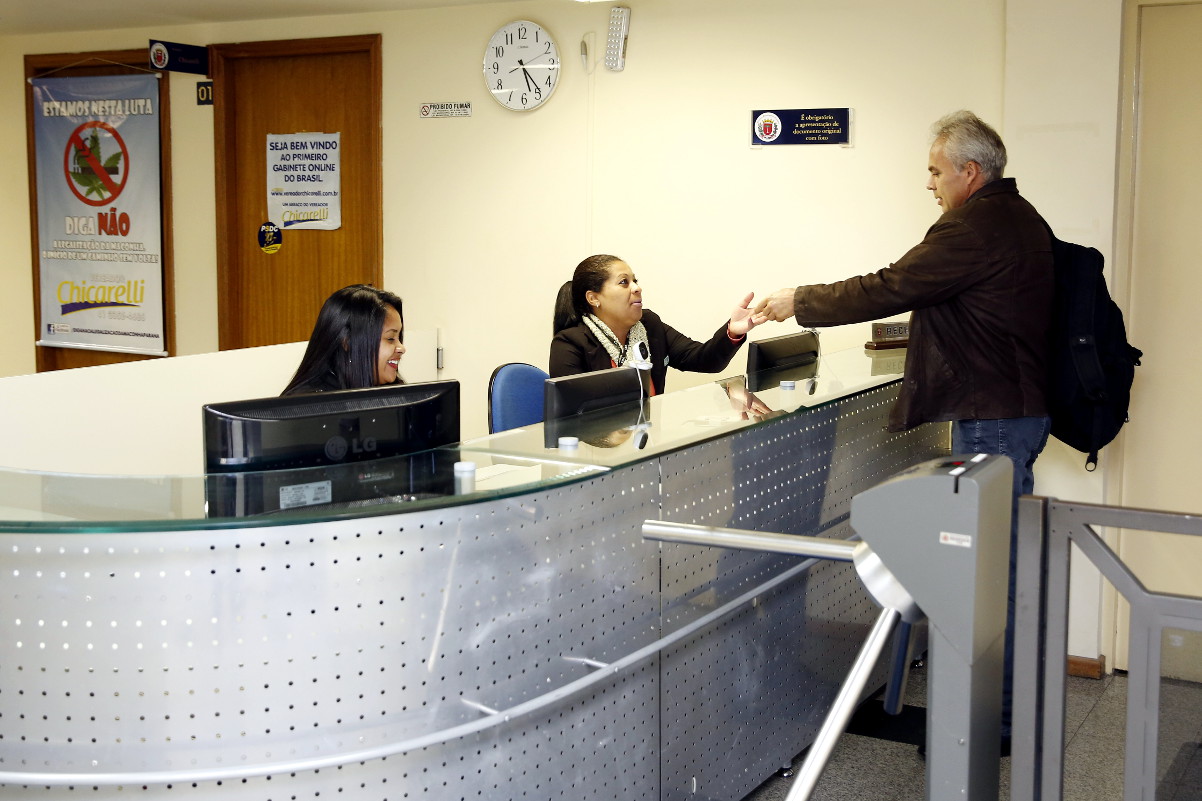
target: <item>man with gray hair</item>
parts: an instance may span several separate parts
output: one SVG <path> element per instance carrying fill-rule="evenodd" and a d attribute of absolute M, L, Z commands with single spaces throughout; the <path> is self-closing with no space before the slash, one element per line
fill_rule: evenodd
<path fill-rule="evenodd" d="M 927 185 L 943 212 L 920 243 L 887 268 L 839 282 L 782 289 L 761 301 L 755 310 L 761 321 L 795 319 L 804 326 L 829 326 L 870 321 L 910 311 L 910 335 L 901 390 L 890 415 L 889 430 L 905 430 L 926 422 L 952 422 L 952 452 L 1004 454 L 1014 462 L 1014 499 L 1033 490 L 1033 464 L 1046 443 L 1050 427 L 1046 400 L 1053 275 L 1051 235 L 1038 212 L 1019 195 L 1015 179 L 1002 177 L 1007 160 L 1005 146 L 996 131 L 969 111 L 958 111 L 935 122 L 929 156 Z M 1006 642 L 1006 676 L 1003 694 L 1003 751 L 1008 753 L 1010 729 L 1014 579 L 1014 524 L 1012 517 L 1010 594 L 1011 606 Z"/>

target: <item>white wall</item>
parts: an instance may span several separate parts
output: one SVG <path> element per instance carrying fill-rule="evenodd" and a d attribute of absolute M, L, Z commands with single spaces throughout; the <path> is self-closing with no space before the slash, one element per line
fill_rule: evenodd
<path fill-rule="evenodd" d="M 1024 195 L 1033 202 L 1061 238 L 1097 247 L 1107 258 L 1114 284 L 1114 219 L 1119 110 L 1120 42 L 1122 7 L 1120 0 L 1058 0 L 1054 4 L 1035 0 L 1008 0 L 1007 13 L 1004 135 L 1012 166 L 1008 172 L 1018 178 Z M 1103 469 L 1091 474 L 1083 471 L 1084 456 L 1053 439 L 1035 466 L 1037 494 L 1090 503 L 1117 502 L 1103 497 L 1107 451 L 1103 451 Z M 1102 578 L 1085 559 L 1075 555 L 1070 593 L 1069 653 L 1083 656 L 1112 655 L 1110 637 L 1104 637 L 1098 612 L 1102 594 Z"/>
<path fill-rule="evenodd" d="M 201 408 L 206 403 L 275 396 L 292 376 L 307 343 L 302 342 L 0 378 L 3 413 L 0 417 L 0 439 L 6 444 L 0 456 L 0 481 L 6 468 L 59 473 L 160 476 L 196 475 L 204 472 Z"/>

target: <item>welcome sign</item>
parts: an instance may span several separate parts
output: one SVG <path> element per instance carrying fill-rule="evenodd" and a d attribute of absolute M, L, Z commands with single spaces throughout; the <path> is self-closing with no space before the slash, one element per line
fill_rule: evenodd
<path fill-rule="evenodd" d="M 335 230 L 341 228 L 340 133 L 267 134 L 267 204 L 269 221 L 282 229 L 306 229 Z"/>
<path fill-rule="evenodd" d="M 163 314 L 159 120 L 157 79 L 152 75 L 119 75 L 90 77 L 33 79 L 41 328 L 37 345 L 166 355 Z"/>

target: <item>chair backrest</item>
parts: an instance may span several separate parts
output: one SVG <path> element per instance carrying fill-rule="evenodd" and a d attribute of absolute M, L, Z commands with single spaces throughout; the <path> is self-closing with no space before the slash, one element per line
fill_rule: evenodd
<path fill-rule="evenodd" d="M 488 393 L 488 414 L 489 434 L 536 423 L 542 422 L 544 417 L 544 381 L 549 377 L 547 373 L 533 365 L 522 363 L 507 363 L 496 368 L 490 378 Z"/>

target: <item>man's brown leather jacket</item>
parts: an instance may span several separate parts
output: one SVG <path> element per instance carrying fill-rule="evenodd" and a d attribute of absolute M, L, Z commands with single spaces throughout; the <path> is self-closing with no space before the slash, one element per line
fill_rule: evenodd
<path fill-rule="evenodd" d="M 892 265 L 877 272 L 832 284 L 797 287 L 793 308 L 800 325 L 827 326 L 875 320 L 911 310 L 910 338 L 902 389 L 890 416 L 890 430 L 904 430 L 922 423 L 966 419 L 992 419 L 1047 415 L 1045 395 L 1054 262 L 1049 233 L 1037 211 L 1019 195 L 1014 179 L 997 179 L 978 190 L 961 206 L 944 213 L 928 231 L 923 241 Z"/>

